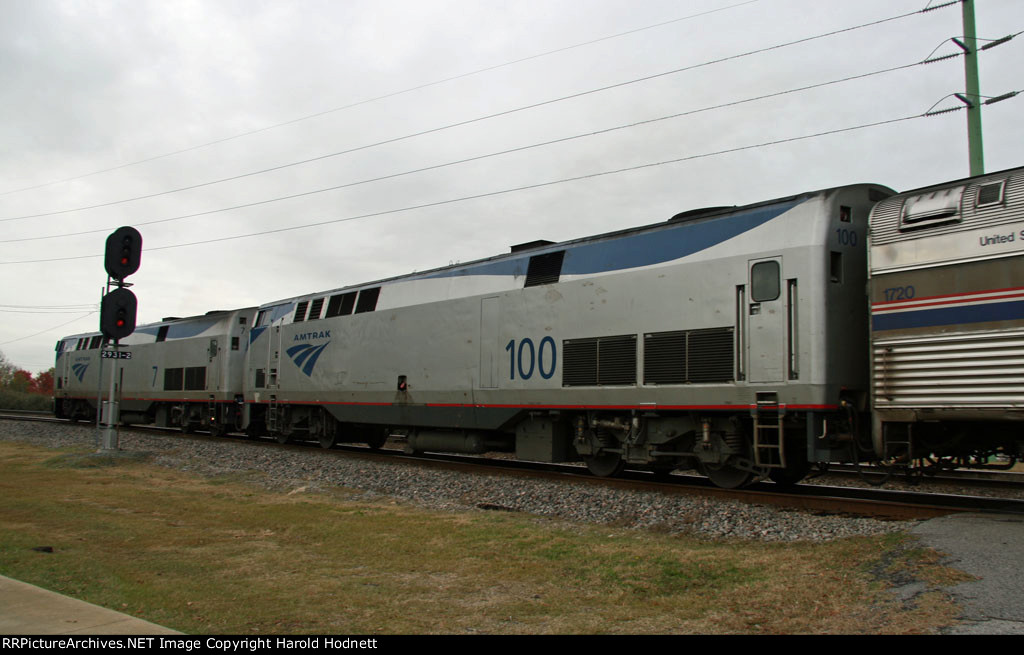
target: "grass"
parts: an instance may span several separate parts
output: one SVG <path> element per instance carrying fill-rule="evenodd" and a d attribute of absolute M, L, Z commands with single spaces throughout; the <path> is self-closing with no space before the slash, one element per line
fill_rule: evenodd
<path fill-rule="evenodd" d="M 101 457 L 82 451 L 55 451 L 14 443 L 0 443 L 0 573 L 186 632 L 215 634 L 382 633 L 506 634 L 915 633 L 950 624 L 957 610 L 937 588 L 905 604 L 886 591 L 886 578 L 949 579 L 932 555 L 899 536 L 852 539 L 829 543 L 710 542 L 660 533 L 564 523 L 508 512 L 436 513 L 386 500 L 369 501 L 342 488 L 319 494 L 270 492 L 254 486 L 242 476 L 209 479 L 152 465 L 140 457 Z M 34 551 L 38 546 L 52 546 L 54 553 Z"/>

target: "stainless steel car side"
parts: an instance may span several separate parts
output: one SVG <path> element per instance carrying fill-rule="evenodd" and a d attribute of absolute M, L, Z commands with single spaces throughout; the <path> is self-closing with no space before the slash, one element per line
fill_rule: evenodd
<path fill-rule="evenodd" d="M 902 193 L 877 204 L 871 215 L 870 261 L 873 440 L 877 458 L 928 458 L 953 467 L 972 459 L 980 463 L 995 455 L 1024 454 L 1024 315 L 1024 169 L 1019 168 Z"/>

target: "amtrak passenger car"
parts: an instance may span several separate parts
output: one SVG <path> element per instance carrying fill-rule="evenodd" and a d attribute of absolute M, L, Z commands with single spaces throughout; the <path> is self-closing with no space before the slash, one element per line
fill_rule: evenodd
<path fill-rule="evenodd" d="M 872 377 L 874 445 L 878 458 L 945 458 L 950 466 L 965 464 L 970 457 L 984 459 L 993 454 L 1024 455 L 1024 283 L 1024 169 L 1020 168 L 898 194 L 877 205 L 871 215 L 870 261 Z"/>
<path fill-rule="evenodd" d="M 481 451 L 503 447 L 528 460 L 559 461 L 582 457 L 595 474 L 611 476 L 627 464 L 658 469 L 699 468 L 721 486 L 737 486 L 768 475 L 786 483 L 803 477 L 809 462 L 833 460 L 848 452 L 851 410 L 866 410 L 868 398 L 867 218 L 873 204 L 895 192 L 876 185 L 853 185 L 746 206 L 689 212 L 656 224 L 562 243 L 532 242 L 492 258 L 266 304 L 257 311 L 245 363 L 246 424 L 251 432 L 319 439 L 325 447 L 339 440 L 378 443 L 392 430 L 406 433 L 409 450 Z"/>
<path fill-rule="evenodd" d="M 123 423 L 154 423 L 161 426 L 174 426 L 189 430 L 200 428 L 216 433 L 243 429 L 242 416 L 244 356 L 255 308 L 230 311 L 218 311 L 188 318 L 175 318 L 137 327 L 133 334 L 121 340 L 119 351 L 131 359 L 121 359 L 115 391 L 120 401 L 120 416 Z M 98 332 L 66 337 L 57 343 L 55 406 L 57 416 L 75 419 L 95 419 L 97 398 L 109 394 L 111 360 L 101 358 L 104 339 Z"/>

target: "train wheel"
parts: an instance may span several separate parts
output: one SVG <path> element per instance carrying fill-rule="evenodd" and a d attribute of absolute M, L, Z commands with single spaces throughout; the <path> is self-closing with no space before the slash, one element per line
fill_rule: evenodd
<path fill-rule="evenodd" d="M 377 450 L 383 447 L 386 443 L 389 436 L 389 431 L 385 429 L 379 429 L 373 431 L 368 437 L 366 442 L 369 449 Z"/>
<path fill-rule="evenodd" d="M 728 489 L 733 489 L 742 487 L 750 483 L 754 477 L 754 474 L 748 471 L 725 465 L 721 465 L 703 464 L 700 471 L 713 482 L 718 487 Z"/>
<path fill-rule="evenodd" d="M 590 473 L 598 477 L 613 477 L 618 475 L 625 469 L 625 463 L 618 453 L 606 453 L 600 455 L 592 456 L 585 456 L 584 461 Z"/>
<path fill-rule="evenodd" d="M 335 434 L 324 434 L 319 437 L 319 443 L 322 448 L 326 449 L 330 449 L 335 445 L 337 438 Z"/>
<path fill-rule="evenodd" d="M 286 434 L 283 432 L 278 432 L 274 437 L 279 444 L 286 444 L 290 439 L 291 434 Z"/>
<path fill-rule="evenodd" d="M 800 482 L 808 473 L 811 467 L 810 463 L 804 460 L 795 464 L 791 464 L 785 468 L 771 469 L 768 477 L 776 484 L 783 487 L 790 487 Z"/>

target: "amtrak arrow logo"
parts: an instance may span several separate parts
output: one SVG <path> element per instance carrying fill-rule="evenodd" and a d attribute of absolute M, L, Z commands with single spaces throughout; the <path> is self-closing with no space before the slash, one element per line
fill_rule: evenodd
<path fill-rule="evenodd" d="M 79 363 L 71 366 L 73 372 L 79 381 L 82 382 L 84 377 L 85 372 L 88 367 L 88 363 Z"/>
<path fill-rule="evenodd" d="M 309 344 L 302 344 L 291 347 L 286 352 L 296 365 L 301 368 L 302 372 L 308 376 L 311 376 L 315 364 L 321 354 L 330 342 L 317 346 Z"/>

